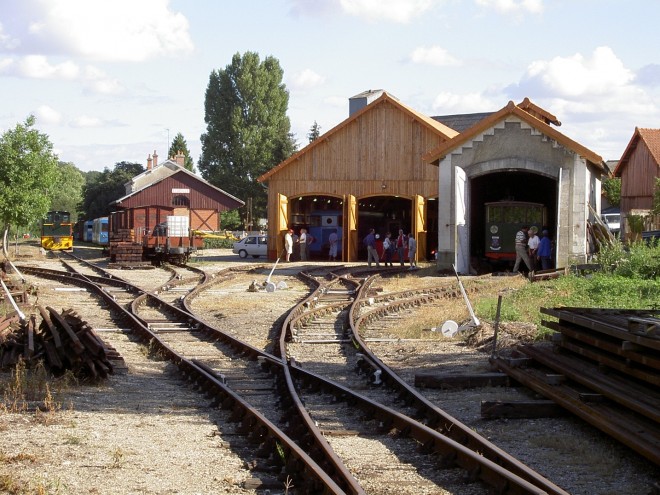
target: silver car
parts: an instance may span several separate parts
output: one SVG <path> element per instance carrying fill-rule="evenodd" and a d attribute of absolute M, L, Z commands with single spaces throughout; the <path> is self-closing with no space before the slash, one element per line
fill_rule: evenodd
<path fill-rule="evenodd" d="M 267 255 L 267 236 L 259 234 L 251 234 L 238 241 L 233 244 L 233 253 L 238 254 L 241 258 L 245 258 L 249 256 L 256 258 Z"/>

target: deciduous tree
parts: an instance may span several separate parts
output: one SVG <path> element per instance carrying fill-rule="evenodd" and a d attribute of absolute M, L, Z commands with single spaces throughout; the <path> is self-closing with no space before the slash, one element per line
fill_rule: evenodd
<path fill-rule="evenodd" d="M 126 195 L 125 183 L 146 170 L 141 164 L 126 162 L 118 162 L 113 170 L 110 170 L 106 167 L 102 173 L 86 183 L 84 187 L 82 209 L 85 213 L 86 219 L 92 219 L 108 215 L 112 210 L 110 203 Z"/>
<path fill-rule="evenodd" d="M 253 218 L 265 217 L 267 197 L 267 190 L 255 179 L 291 155 L 295 149 L 295 143 L 290 131 L 290 123 L 287 113 L 289 94 L 282 82 L 283 72 L 277 59 L 267 56 L 262 63 L 257 53 L 247 52 L 242 56 L 237 53 L 232 57 L 232 63 L 223 70 L 216 70 L 211 73 L 205 96 L 205 120 L 208 130 L 201 136 L 202 154 L 198 165 L 202 176 L 214 185 L 247 202 L 248 198 L 252 198 Z M 242 216 L 245 221 L 247 212 L 244 208 Z"/>
<path fill-rule="evenodd" d="M 51 206 L 60 176 L 57 157 L 53 152 L 53 147 L 47 135 L 34 128 L 35 122 L 34 116 L 29 116 L 24 122 L 5 132 L 0 138 L 0 220 L 4 233 L 10 226 L 24 227 L 43 218 Z"/>

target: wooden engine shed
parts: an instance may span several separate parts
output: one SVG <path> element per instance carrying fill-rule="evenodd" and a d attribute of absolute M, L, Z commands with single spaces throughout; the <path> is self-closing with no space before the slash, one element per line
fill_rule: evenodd
<path fill-rule="evenodd" d="M 118 247 L 126 251 L 126 243 L 142 246 L 142 258 L 156 251 L 161 252 L 164 245 L 168 252 L 187 255 L 202 245 L 202 239 L 193 235 L 193 231 L 213 232 L 220 229 L 220 212 L 243 206 L 244 202 L 205 181 L 183 167 L 183 156 L 179 155 L 158 165 L 156 152 L 153 158 L 149 157 L 146 171 L 135 177 L 125 185 L 127 194 L 110 204 L 116 209 L 109 215 L 110 250 L 111 259 L 119 241 L 125 244 Z M 171 232 L 166 234 L 164 228 L 168 224 Z"/>
<path fill-rule="evenodd" d="M 437 168 L 421 159 L 425 153 L 458 134 L 452 129 L 408 107 L 386 92 L 378 90 L 364 92 L 350 99 L 350 114 L 348 118 L 260 177 L 258 181 L 268 183 L 268 203 L 269 259 L 275 259 L 282 253 L 284 235 L 289 227 L 297 234 L 300 228 L 305 228 L 317 238 L 317 259 L 327 259 L 328 232 L 336 231 L 340 239 L 339 260 L 348 261 L 367 259 L 362 239 L 372 227 L 383 237 L 388 230 L 396 238 L 399 228 L 416 237 L 418 244 L 418 256 L 426 258 L 437 243 L 437 211 L 438 181 Z"/>

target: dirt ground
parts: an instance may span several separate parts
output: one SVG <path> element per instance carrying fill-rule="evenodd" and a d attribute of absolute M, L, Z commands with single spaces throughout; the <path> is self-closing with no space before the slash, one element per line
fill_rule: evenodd
<path fill-rule="evenodd" d="M 231 438 L 224 429 L 225 413 L 211 407 L 206 399 L 183 382 L 172 365 L 149 357 L 147 350 L 120 331 L 102 334 L 125 359 L 128 372 L 114 375 L 102 383 L 77 385 L 62 381 L 48 382 L 36 372 L 29 379 L 8 371 L 0 372 L 0 494 L 188 494 L 265 493 L 243 488 L 252 473 L 230 446 Z M 492 387 L 470 390 L 432 391 L 430 396 L 439 406 L 572 494 L 629 495 L 651 494 L 651 486 L 660 480 L 658 469 L 616 442 L 573 417 L 532 420 L 481 420 L 480 400 L 526 398 L 525 391 Z M 400 344 L 396 356 L 410 356 L 408 370 L 421 365 L 444 370 L 485 369 L 492 346 L 493 322 L 481 320 L 481 327 L 463 338 L 446 340 L 426 330 L 418 344 Z M 245 262 L 225 249 L 203 252 L 193 264 L 211 273 Z M 499 328 L 498 349 L 535 338 L 537 328 L 533 324 L 506 324 Z M 450 318 L 463 322 L 467 315 L 465 305 L 454 303 L 419 316 L 421 326 L 430 329 L 430 325 Z M 430 270 L 419 270 L 419 275 L 383 283 L 383 290 L 397 290 L 401 287 L 438 285 L 439 278 Z M 37 249 L 24 246 L 11 255 L 17 263 L 49 264 L 49 258 Z M 44 282 L 39 288 L 40 304 L 61 307 L 66 303 L 63 294 Z M 49 407 L 37 409 L 34 402 L 17 400 L 19 380 L 22 386 L 50 397 Z M 301 268 L 298 262 L 277 268 L 274 278 Z M 502 277 L 503 287 L 528 283 L 521 277 Z M 264 261 L 262 274 L 267 274 L 273 265 Z M 94 313 L 94 299 L 85 304 Z M 286 493 L 285 487 L 269 493 Z"/>

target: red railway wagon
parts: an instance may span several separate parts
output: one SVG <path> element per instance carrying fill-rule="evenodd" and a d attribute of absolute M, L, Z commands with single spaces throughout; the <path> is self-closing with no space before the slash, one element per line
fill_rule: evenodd
<path fill-rule="evenodd" d="M 110 245 L 111 262 L 127 262 L 150 261 L 154 263 L 167 262 L 185 263 L 192 253 L 203 246 L 203 239 L 192 234 L 188 215 L 178 215 L 174 208 L 159 206 L 145 206 L 112 212 L 109 217 Z M 139 245 L 140 251 L 134 248 Z"/>

